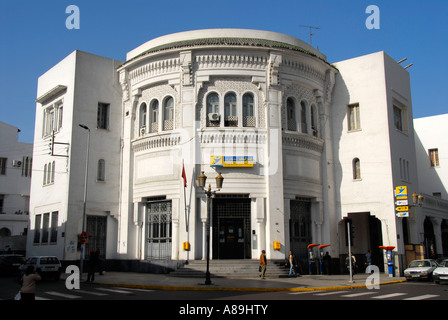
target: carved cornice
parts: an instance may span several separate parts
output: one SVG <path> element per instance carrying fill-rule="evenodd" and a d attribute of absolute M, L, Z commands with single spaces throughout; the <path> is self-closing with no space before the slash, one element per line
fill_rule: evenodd
<path fill-rule="evenodd" d="M 198 69 L 217 68 L 232 68 L 257 69 L 265 69 L 268 63 L 267 58 L 262 56 L 254 55 L 220 54 L 210 54 L 208 55 L 198 55 L 195 59 Z"/>
<path fill-rule="evenodd" d="M 176 72 L 180 72 L 182 67 L 181 63 L 180 58 L 169 58 L 171 59 L 166 59 L 150 62 L 130 71 L 128 77 L 131 84 L 133 84 L 151 77 L 157 76 L 163 74 Z"/>
<path fill-rule="evenodd" d="M 139 152 L 147 150 L 157 149 L 164 148 L 170 148 L 179 145 L 182 136 L 178 133 L 170 133 L 168 134 L 158 135 L 149 136 L 142 138 L 137 139 L 132 142 L 132 148 L 133 152 Z"/>
<path fill-rule="evenodd" d="M 298 134 L 282 133 L 282 141 L 283 147 L 291 147 L 303 149 L 306 149 L 320 153 L 323 151 L 324 142 L 322 139 L 307 135 Z"/>

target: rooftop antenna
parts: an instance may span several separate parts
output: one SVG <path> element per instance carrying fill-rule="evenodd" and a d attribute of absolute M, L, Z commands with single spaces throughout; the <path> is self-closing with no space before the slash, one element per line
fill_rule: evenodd
<path fill-rule="evenodd" d="M 312 29 L 317 30 L 321 28 L 319 27 L 308 25 L 301 25 L 301 27 L 304 27 L 309 28 L 310 32 L 309 30 L 310 40 L 310 45 L 312 45 L 312 37 L 314 33 L 313 34 Z"/>

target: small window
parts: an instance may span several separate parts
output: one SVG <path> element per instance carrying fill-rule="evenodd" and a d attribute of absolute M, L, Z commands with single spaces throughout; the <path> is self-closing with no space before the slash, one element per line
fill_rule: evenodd
<path fill-rule="evenodd" d="M 300 118 L 301 116 L 300 123 L 300 127 L 301 127 L 300 131 L 303 133 L 308 133 L 307 116 L 306 108 L 306 104 L 305 101 L 301 101 L 300 106 L 301 106 L 300 113 Z"/>
<path fill-rule="evenodd" d="M 150 131 L 151 133 L 158 132 L 158 122 L 159 108 L 159 104 L 158 100 L 155 100 L 151 102 L 150 113 Z"/>
<path fill-rule="evenodd" d="M 227 93 L 224 99 L 224 125 L 227 127 L 237 127 L 238 125 L 237 106 L 237 102 L 235 93 Z"/>
<path fill-rule="evenodd" d="M 140 107 L 139 114 L 139 135 L 144 135 L 146 132 L 146 125 L 147 111 L 147 107 L 146 103 L 142 103 Z"/>
<path fill-rule="evenodd" d="M 439 167 L 439 161 L 438 148 L 433 148 L 435 149 L 430 149 L 428 150 L 430 161 L 430 166 L 433 167 Z"/>
<path fill-rule="evenodd" d="M 361 178 L 360 161 L 358 158 L 354 158 L 352 163 L 353 167 L 353 179 L 356 180 L 360 180 Z"/>
<path fill-rule="evenodd" d="M 174 100 L 172 97 L 168 97 L 165 101 L 164 103 L 163 110 L 164 121 L 163 125 L 163 129 L 164 131 L 169 130 L 173 130 L 174 126 L 173 124 L 174 116 Z"/>
<path fill-rule="evenodd" d="M 100 159 L 98 162 L 97 175 L 97 181 L 105 181 L 105 161 L 104 159 Z"/>
<path fill-rule="evenodd" d="M 6 168 L 7 158 L 0 158 L 0 175 L 6 175 Z"/>
<path fill-rule="evenodd" d="M 295 108 L 295 104 L 293 99 L 292 98 L 288 98 L 287 101 L 287 130 L 294 131 L 296 131 L 297 127 L 296 125 Z"/>
<path fill-rule="evenodd" d="M 254 105 L 254 98 L 253 94 L 249 93 L 245 93 L 243 97 L 243 126 L 246 127 L 255 127 Z"/>
<path fill-rule="evenodd" d="M 398 130 L 404 133 L 407 133 L 407 110 L 406 106 L 402 105 L 396 101 L 395 100 L 393 107 L 393 111 L 394 127 Z"/>
<path fill-rule="evenodd" d="M 108 122 L 109 112 L 109 107 L 110 105 L 106 103 L 98 103 L 97 122 L 97 128 L 100 129 L 108 129 L 109 121 Z"/>
<path fill-rule="evenodd" d="M 318 137 L 319 132 L 318 131 L 318 121 L 317 123 L 318 118 L 317 109 L 315 105 L 312 105 L 311 108 L 311 123 L 312 135 L 316 137 Z"/>
<path fill-rule="evenodd" d="M 360 120 L 360 111 L 359 104 L 350 104 L 352 105 L 348 105 L 348 130 L 350 131 L 359 130 L 361 129 Z"/>

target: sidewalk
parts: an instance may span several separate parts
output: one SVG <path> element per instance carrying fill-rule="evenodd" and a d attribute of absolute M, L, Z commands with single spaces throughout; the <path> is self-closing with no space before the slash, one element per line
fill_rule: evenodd
<path fill-rule="evenodd" d="M 95 283 L 102 285 L 109 286 L 159 290 L 200 290 L 205 291 L 209 290 L 230 291 L 309 291 L 332 290 L 363 288 L 376 284 L 371 276 L 366 284 L 368 274 L 354 274 L 352 284 L 348 275 L 305 275 L 296 278 L 270 277 L 268 273 L 265 280 L 261 279 L 256 276 L 248 278 L 211 277 L 212 285 L 205 285 L 205 274 L 203 278 L 189 278 L 175 277 L 167 274 L 134 273 L 130 272 L 107 272 L 103 275 L 95 274 Z M 380 285 L 399 283 L 405 281 L 405 277 L 390 277 L 382 272 L 377 279 Z"/>

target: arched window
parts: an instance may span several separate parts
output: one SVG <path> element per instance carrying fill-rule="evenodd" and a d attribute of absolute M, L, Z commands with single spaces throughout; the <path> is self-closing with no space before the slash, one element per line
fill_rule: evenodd
<path fill-rule="evenodd" d="M 55 161 L 52 162 L 51 171 L 51 183 L 54 183 L 55 175 Z"/>
<path fill-rule="evenodd" d="M 316 137 L 318 137 L 318 126 L 317 121 L 318 117 L 317 113 L 317 109 L 315 105 L 312 105 L 311 108 L 311 125 L 312 135 Z"/>
<path fill-rule="evenodd" d="M 174 99 L 171 97 L 169 97 L 165 99 L 163 109 L 163 118 L 164 116 L 163 129 L 164 131 L 169 130 L 173 130 L 174 126 L 173 124 L 174 116 Z"/>
<path fill-rule="evenodd" d="M 255 127 L 254 104 L 254 97 L 252 93 L 247 93 L 243 95 L 243 126 L 246 127 Z"/>
<path fill-rule="evenodd" d="M 139 135 L 143 135 L 146 131 L 146 123 L 147 111 L 147 107 L 146 103 L 142 103 L 140 107 L 139 116 Z"/>
<path fill-rule="evenodd" d="M 352 163 L 353 169 L 353 178 L 354 180 L 358 180 L 361 179 L 360 162 L 361 161 L 357 158 L 354 158 Z"/>
<path fill-rule="evenodd" d="M 105 181 L 105 161 L 104 159 L 100 159 L 98 162 L 97 173 L 97 181 Z"/>
<path fill-rule="evenodd" d="M 234 93 L 229 93 L 225 95 L 224 102 L 224 125 L 230 127 L 236 127 L 238 126 L 237 105 L 236 94 Z"/>
<path fill-rule="evenodd" d="M 308 133 L 307 123 L 307 119 L 306 104 L 304 101 L 301 101 L 301 107 L 300 111 L 301 121 L 301 130 L 299 130 L 303 133 Z"/>
<path fill-rule="evenodd" d="M 156 132 L 158 132 L 158 120 L 159 108 L 159 104 L 158 100 L 155 100 L 151 102 L 150 107 L 150 131 L 151 133 Z"/>
<path fill-rule="evenodd" d="M 295 106 L 294 100 L 292 98 L 288 98 L 287 101 L 287 130 L 294 131 L 296 131 L 297 127 L 296 125 Z"/>
<path fill-rule="evenodd" d="M 206 111 L 207 109 L 207 126 L 217 127 L 218 125 L 218 128 L 220 124 L 219 111 L 219 97 L 217 93 L 213 92 L 214 93 L 210 93 L 207 97 L 207 103 L 206 101 L 207 106 Z"/>

